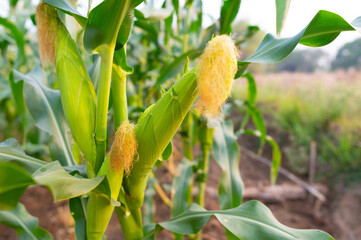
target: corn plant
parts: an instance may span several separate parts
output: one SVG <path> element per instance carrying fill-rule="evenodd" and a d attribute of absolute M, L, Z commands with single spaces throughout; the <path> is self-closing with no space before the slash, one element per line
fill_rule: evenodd
<path fill-rule="evenodd" d="M 87 17 L 82 16 L 68 0 L 45 0 L 36 7 L 36 19 L 40 56 L 44 70 L 36 67 L 25 75 L 20 67 L 22 53 L 19 49 L 18 63 L 8 65 L 14 70 L 9 73 L 9 81 L 12 85 L 14 96 L 18 96 L 16 108 L 25 117 L 25 105 L 37 127 L 49 136 L 48 142 L 51 161 L 47 162 L 25 154 L 15 139 L 8 139 L 0 144 L 0 208 L 0 222 L 14 228 L 21 239 L 52 239 L 51 235 L 42 229 L 18 201 L 28 186 L 38 184 L 48 187 L 57 201 L 69 199 L 69 207 L 75 222 L 76 239 L 103 239 L 111 216 L 115 210 L 125 239 L 154 239 L 162 229 L 170 230 L 179 239 L 184 235 L 201 239 L 200 231 L 211 217 L 216 217 L 226 230 L 227 239 L 333 239 L 329 234 L 316 230 L 297 230 L 282 225 L 273 216 L 269 209 L 260 202 L 252 201 L 242 204 L 243 183 L 238 168 L 240 156 L 237 138 L 245 134 L 260 136 L 262 146 L 266 141 L 273 146 L 274 152 L 273 166 L 271 170 L 272 182 L 275 182 L 280 161 L 278 146 L 271 137 L 267 136 L 262 117 L 255 106 L 256 94 L 255 80 L 246 69 L 250 63 L 273 63 L 283 60 L 299 44 L 315 47 L 323 46 L 333 41 L 341 32 L 355 30 L 352 26 L 336 14 L 321 10 L 302 31 L 293 37 L 283 39 L 267 35 L 255 53 L 242 61 L 238 61 L 238 49 L 229 35 L 232 31 L 231 25 L 237 14 L 241 1 L 224 0 L 220 20 L 206 30 L 202 29 L 201 0 L 187 1 L 184 7 L 187 13 L 184 19 L 178 1 L 165 1 L 163 11 L 167 12 L 166 18 L 158 18 L 135 9 L 144 1 L 140 0 L 105 0 L 89 11 Z M 171 141 L 179 128 L 183 139 L 185 156 L 178 168 L 173 184 L 174 193 L 171 204 L 172 217 L 169 221 L 158 223 L 150 222 L 141 209 L 147 200 L 145 194 L 147 186 L 155 178 L 152 171 L 159 159 L 167 160 L 172 153 Z M 240 77 L 247 79 L 249 86 L 249 96 L 245 102 L 232 102 L 236 107 L 246 107 L 247 114 L 238 132 L 234 132 L 232 122 L 219 117 L 223 112 L 226 117 L 228 105 L 223 105 L 230 95 L 233 79 Z M 209 161 L 212 154 L 223 170 L 219 187 L 219 200 L 222 210 L 214 211 L 204 209 L 204 200 Z M 65 15 L 73 17 L 81 27 L 83 39 L 74 41 L 66 26 Z M 277 1 L 277 33 L 280 34 L 290 1 Z M 49 70 L 56 79 L 55 84 L 44 84 L 42 80 Z M 200 141 L 202 154 L 194 160 L 193 147 L 195 141 Z M 195 204 L 191 193 L 194 175 L 199 189 Z M 15 39 L 20 37 L 9 22 L 1 19 L 0 24 L 10 29 Z M 249 32 L 235 42 L 241 45 L 256 28 L 249 28 Z M 253 120 L 257 130 L 244 129 L 249 118 Z M 157 35 L 158 28 L 163 28 L 165 35 L 161 44 Z M 109 116 L 113 119 L 114 137 L 110 134 L 108 120 Z M 153 60 L 173 60 L 167 67 Z M 170 51 L 178 48 L 179 56 L 166 56 Z M 162 53 L 153 55 L 147 51 L 153 47 Z M 93 64 L 87 69 L 90 53 L 94 56 Z M 131 36 L 133 23 L 140 31 Z M 172 26 L 173 19 L 177 21 L 175 31 Z M 128 55 L 130 63 L 134 62 L 134 69 L 128 65 Z M 14 217 L 20 218 L 24 222 L 15 222 Z M 155 81 L 148 81 L 153 75 L 157 76 Z"/>

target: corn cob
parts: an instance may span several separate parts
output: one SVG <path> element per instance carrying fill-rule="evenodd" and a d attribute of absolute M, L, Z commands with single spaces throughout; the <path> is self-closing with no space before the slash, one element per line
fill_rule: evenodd
<path fill-rule="evenodd" d="M 237 56 L 236 49 L 232 40 L 226 34 L 213 39 L 208 45 L 197 66 L 188 73 L 182 76 L 167 92 L 157 103 L 147 109 L 141 116 L 135 128 L 135 133 L 138 143 L 138 149 L 139 161 L 135 163 L 129 176 L 125 180 L 124 186 L 128 205 L 130 209 L 136 209 L 141 207 L 143 203 L 144 192 L 149 174 L 153 166 L 168 144 L 176 132 L 196 98 L 199 91 L 200 95 L 198 104 L 204 114 L 217 114 L 224 101 L 228 98 L 233 81 L 237 68 Z"/>
<path fill-rule="evenodd" d="M 93 169 L 96 155 L 96 147 L 94 138 L 95 120 L 95 92 L 86 69 L 75 44 L 65 27 L 59 18 L 56 9 L 45 3 L 40 3 L 37 8 L 38 36 L 40 49 L 43 63 L 46 57 L 55 65 L 57 78 L 59 85 L 62 104 L 66 119 L 74 138 L 80 149 L 84 155 L 88 168 L 89 177 L 96 176 Z"/>

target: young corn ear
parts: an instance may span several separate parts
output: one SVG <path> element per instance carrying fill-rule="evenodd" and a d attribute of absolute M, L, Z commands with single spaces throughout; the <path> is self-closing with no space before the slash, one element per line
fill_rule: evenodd
<path fill-rule="evenodd" d="M 51 63 L 55 64 L 57 77 L 59 84 L 62 104 L 66 119 L 74 138 L 83 154 L 88 165 L 88 172 L 91 176 L 89 177 L 94 177 L 95 173 L 92 173 L 96 155 L 96 146 L 94 138 L 95 120 L 95 101 L 96 95 L 85 66 L 81 58 L 75 43 L 69 34 L 64 25 L 59 18 L 55 8 L 45 3 L 40 3 L 37 8 L 37 14 L 39 46 L 43 61 L 48 57 Z"/>
<path fill-rule="evenodd" d="M 219 114 L 222 105 L 229 96 L 232 88 L 234 77 L 237 71 L 237 50 L 231 38 L 226 35 L 222 35 L 216 37 L 208 43 L 205 51 L 201 57 L 197 67 L 197 81 L 199 92 L 199 98 L 197 102 L 197 106 L 201 111 L 203 115 L 215 115 Z"/>
<path fill-rule="evenodd" d="M 237 68 L 236 49 L 231 39 L 227 36 L 223 35 L 215 38 L 209 43 L 197 66 L 191 71 L 180 78 L 157 103 L 147 109 L 141 116 L 135 128 L 135 133 L 138 143 L 138 147 L 139 161 L 135 163 L 129 176 L 125 180 L 124 187 L 127 194 L 127 201 L 129 208 L 134 209 L 140 208 L 143 204 L 144 192 L 149 174 L 153 166 L 166 147 L 173 137 L 196 98 L 200 92 L 198 106 L 201 106 L 202 112 L 206 114 L 217 114 L 222 104 L 228 97 L 230 93 L 235 73 Z"/>
<path fill-rule="evenodd" d="M 129 207 L 134 209 L 142 207 L 144 194 L 149 174 L 153 166 L 168 144 L 176 132 L 197 96 L 197 87 L 195 71 L 191 71 L 178 80 L 157 103 L 150 107 L 141 115 L 135 128 L 135 133 L 138 143 L 138 150 L 139 160 L 133 164 L 133 168 L 129 176 L 125 180 L 125 190 L 128 195 L 128 202 Z"/>
<path fill-rule="evenodd" d="M 120 191 L 123 179 L 123 172 L 129 173 L 130 170 L 133 163 L 137 158 L 137 142 L 135 136 L 135 126 L 128 121 L 124 121 L 119 127 L 117 131 L 111 148 L 110 153 L 103 163 L 103 164 L 98 173 L 98 176 L 103 175 L 107 175 L 111 192 L 111 196 L 113 199 L 117 199 Z M 87 235 L 88 239 L 101 239 L 105 231 L 115 207 L 110 204 L 108 197 L 102 195 L 90 194 L 87 209 Z"/>

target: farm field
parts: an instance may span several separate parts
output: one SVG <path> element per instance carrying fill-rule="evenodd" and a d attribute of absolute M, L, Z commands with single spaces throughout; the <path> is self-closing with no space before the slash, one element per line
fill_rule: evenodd
<path fill-rule="evenodd" d="M 289 0 L 263 1 L 261 5 L 255 0 L 221 0 L 213 2 L 198 0 L 8 0 L 0 3 L 0 240 L 105 240 L 204 239 L 237 240 L 355 240 L 361 233 L 361 133 L 361 38 L 357 38 L 361 25 L 361 12 L 356 12 L 352 2 L 346 4 L 335 1 L 293 2 Z"/>

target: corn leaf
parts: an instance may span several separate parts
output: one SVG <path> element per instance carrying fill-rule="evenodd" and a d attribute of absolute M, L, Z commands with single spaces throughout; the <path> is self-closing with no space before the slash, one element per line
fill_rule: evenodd
<path fill-rule="evenodd" d="M 358 17 L 351 22 L 352 25 L 359 31 L 361 31 L 361 16 Z"/>
<path fill-rule="evenodd" d="M 73 157 L 69 141 L 66 136 L 66 132 L 68 129 L 62 109 L 59 91 L 53 90 L 44 86 L 40 83 L 40 79 L 43 77 L 43 73 L 40 68 L 36 68 L 31 72 L 26 75 L 16 71 L 14 73 L 15 82 L 24 81 L 24 94 L 26 105 L 38 128 L 50 134 L 53 139 L 53 149 L 57 149 L 58 154 L 56 154 L 57 158 L 61 164 L 65 166 L 70 165 L 75 165 L 75 161 Z"/>
<path fill-rule="evenodd" d="M 247 73 L 241 76 L 247 79 L 248 87 L 248 100 L 247 100 L 249 104 L 253 106 L 255 103 L 257 95 L 257 88 L 255 80 L 253 76 L 250 72 Z"/>
<path fill-rule="evenodd" d="M 224 0 L 223 3 L 221 10 L 220 19 L 220 26 L 221 24 L 220 34 L 230 34 L 231 32 L 231 25 L 234 20 L 236 17 L 240 8 L 241 0 Z"/>
<path fill-rule="evenodd" d="M 81 28 L 85 28 L 87 20 L 86 18 L 79 13 L 69 1 L 65 0 L 45 0 L 43 1 L 50 5 L 51 5 L 61 11 L 74 17 L 78 23 L 83 27 Z"/>
<path fill-rule="evenodd" d="M 18 202 L 21 196 L 28 186 L 35 183 L 31 176 L 23 169 L 11 163 L 7 162 L 0 162 L 0 210 L 5 210 L 12 209 L 16 208 Z"/>
<path fill-rule="evenodd" d="M 6 28 L 9 29 L 17 45 L 17 57 L 15 61 L 14 68 L 17 69 L 24 64 L 26 60 L 25 49 L 25 45 L 24 34 L 18 29 L 16 25 L 11 22 L 7 19 L 0 17 L 0 25 L 2 25 Z"/>
<path fill-rule="evenodd" d="M 16 209 L 12 210 L 4 211 L 0 211 L 0 223 L 1 223 L 15 230 L 18 235 L 18 240 L 49 240 L 53 239 L 51 235 L 46 231 L 38 226 L 38 219 L 30 215 L 22 204 L 18 203 Z"/>
<path fill-rule="evenodd" d="M 286 226 L 277 221 L 277 220 L 266 206 L 257 201 L 250 201 L 238 207 L 226 210 L 212 211 L 208 211 L 196 204 L 192 204 L 190 208 L 178 216 L 166 222 L 159 223 L 155 228 L 153 233 L 157 233 L 163 228 L 179 234 L 195 234 L 199 232 L 212 216 L 216 217 L 220 223 L 237 237 L 243 240 L 252 240 L 256 239 L 269 240 L 335 240 L 328 234 L 318 230 L 308 230 L 294 229 Z M 151 232 L 147 234 L 151 236 Z"/>
<path fill-rule="evenodd" d="M 322 10 L 317 13 L 309 24 L 301 31 L 293 37 L 280 39 L 276 38 L 270 34 L 267 34 L 254 54 L 241 62 L 238 62 L 238 72 L 236 76 L 240 76 L 240 73 L 244 72 L 247 67 L 250 63 L 275 63 L 280 61 L 287 57 L 294 49 L 299 44 L 301 44 L 312 47 L 320 47 L 331 43 L 343 31 L 354 31 L 355 29 L 341 17 L 334 13 Z"/>
<path fill-rule="evenodd" d="M 162 69 L 156 82 L 151 89 L 151 94 L 158 90 L 159 88 L 165 81 L 175 77 L 176 75 L 181 73 L 184 69 L 185 64 L 189 61 L 188 59 L 192 60 L 201 55 L 201 51 L 198 50 L 200 49 L 193 49 L 177 57 L 170 63 L 164 68 Z"/>
<path fill-rule="evenodd" d="M 276 183 L 279 168 L 281 164 L 281 158 L 282 160 L 281 152 L 279 146 L 275 140 L 270 136 L 266 136 L 265 139 L 265 141 L 271 145 L 272 149 L 272 158 L 271 177 L 271 183 L 274 184 Z M 261 137 L 262 134 L 258 131 L 256 131 L 251 129 L 247 129 L 245 130 L 241 130 L 237 135 L 239 136 L 243 134 L 253 135 L 254 136 Z"/>
<path fill-rule="evenodd" d="M 69 199 L 69 207 L 71 215 L 73 218 L 75 222 L 75 233 L 76 239 L 78 239 L 87 240 L 86 233 L 86 217 L 85 213 L 86 205 L 86 200 L 80 197 L 76 197 L 78 198 L 73 198 Z"/>
<path fill-rule="evenodd" d="M 32 175 L 33 178 L 36 182 L 38 184 L 44 185 L 48 187 L 52 193 L 54 197 L 54 201 L 58 201 L 76 197 L 85 194 L 94 189 L 101 183 L 104 178 L 104 176 L 92 179 L 83 179 L 72 176 L 65 171 L 58 161 L 50 163 L 41 168 Z"/>
<path fill-rule="evenodd" d="M 233 126 L 231 121 L 224 122 L 220 122 L 215 128 L 213 139 L 213 154 L 214 158 L 218 164 L 222 169 L 222 173 L 219 184 L 219 201 L 222 209 L 228 209 L 239 206 L 242 202 L 242 197 L 244 185 L 239 171 L 240 151 L 237 141 L 237 137 L 233 134 Z"/>
<path fill-rule="evenodd" d="M 284 26 L 287 15 L 291 0 L 276 0 L 276 31 L 278 36 L 280 35 L 282 30 Z"/>
<path fill-rule="evenodd" d="M 15 83 L 14 80 L 14 76 L 13 71 L 11 71 L 9 76 L 9 80 L 13 97 L 17 111 L 22 121 L 23 129 L 25 136 L 28 131 L 30 127 L 31 119 L 28 112 L 26 110 L 23 93 L 23 81 Z"/>
<path fill-rule="evenodd" d="M 84 37 L 84 47 L 90 52 L 96 50 L 99 46 L 104 45 L 111 45 L 116 40 L 119 48 L 123 47 L 127 41 L 129 37 L 130 31 L 133 23 L 134 9 L 139 4 L 144 0 L 126 0 L 122 1 L 114 0 L 105 0 L 97 6 L 90 12 L 85 30 Z"/>
<path fill-rule="evenodd" d="M 8 82 L 4 79 L 5 78 L 0 77 L 0 101 L 2 101 L 3 100 L 11 97 L 11 89 Z"/>
<path fill-rule="evenodd" d="M 18 143 L 15 139 L 8 139 L 1 143 L 0 144 L 0 162 L 10 162 L 19 166 L 23 168 L 30 174 L 34 173 L 36 171 L 48 163 L 29 156 L 24 153 Z"/>
<path fill-rule="evenodd" d="M 146 225 L 151 224 L 155 222 L 155 205 L 154 196 L 156 195 L 156 191 L 154 187 L 154 184 L 158 183 L 158 180 L 154 177 L 156 176 L 151 176 L 149 179 L 145 193 L 144 203 L 142 207 L 142 215 L 143 223 Z"/>
<path fill-rule="evenodd" d="M 183 158 L 181 162 L 178 166 L 177 169 L 172 185 L 172 192 L 174 192 L 174 195 L 172 199 L 172 207 L 171 216 L 173 217 L 178 215 L 186 210 L 189 206 L 189 197 L 192 195 L 191 190 L 189 187 L 192 183 L 193 179 L 192 174 L 193 176 L 193 169 L 194 163 L 189 160 L 185 158 Z"/>

